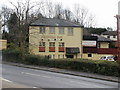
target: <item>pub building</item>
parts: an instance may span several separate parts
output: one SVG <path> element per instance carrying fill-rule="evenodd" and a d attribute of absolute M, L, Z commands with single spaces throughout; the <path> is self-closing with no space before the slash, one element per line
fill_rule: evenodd
<path fill-rule="evenodd" d="M 29 27 L 29 49 L 30 53 L 43 56 L 47 56 L 52 59 L 56 59 L 69 58 L 82 58 L 82 48 L 83 30 L 83 26 L 81 26 L 72 22 L 66 20 L 53 18 L 41 18 L 33 22 Z"/>

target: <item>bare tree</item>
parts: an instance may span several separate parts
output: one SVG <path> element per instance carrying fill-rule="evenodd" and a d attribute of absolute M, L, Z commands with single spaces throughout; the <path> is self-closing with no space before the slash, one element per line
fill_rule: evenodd
<path fill-rule="evenodd" d="M 75 22 L 83 26 L 87 27 L 91 27 L 95 25 L 95 17 L 91 14 L 89 13 L 87 8 L 83 7 L 79 7 L 81 6 L 79 4 L 75 4 L 74 7 L 74 12 L 73 10 L 74 14 L 74 18 Z"/>
<path fill-rule="evenodd" d="M 80 8 L 78 4 L 75 4 L 74 7 L 74 12 L 73 10 L 74 14 L 74 20 L 76 23 L 80 23 Z"/>
<path fill-rule="evenodd" d="M 54 4 L 49 0 L 47 1 L 45 7 L 46 5 L 46 13 L 47 11 L 46 17 L 53 18 L 54 17 L 55 9 L 55 4 Z"/>
<path fill-rule="evenodd" d="M 63 7 L 61 3 L 59 3 L 55 5 L 55 14 L 54 18 L 62 19 L 63 17 Z"/>
<path fill-rule="evenodd" d="M 72 12 L 68 9 L 64 9 L 63 12 L 64 17 L 62 17 L 66 20 L 72 21 Z"/>
<path fill-rule="evenodd" d="M 1 18 L 2 26 L 4 26 L 4 31 L 5 29 L 6 24 L 7 26 L 7 22 L 10 17 L 10 14 L 13 13 L 13 10 L 5 6 L 3 6 L 1 12 Z"/>
<path fill-rule="evenodd" d="M 88 11 L 86 8 L 82 7 L 81 9 L 79 4 L 75 4 L 74 10 L 75 20 L 75 21 L 81 25 L 83 25 L 84 27 L 85 24 L 88 12 Z"/>
<path fill-rule="evenodd" d="M 18 36 L 17 40 L 18 38 L 18 43 L 21 48 L 21 49 L 25 49 L 27 47 L 28 41 L 28 37 L 29 37 L 28 33 L 29 27 L 28 26 L 30 22 L 31 21 L 30 16 L 32 12 L 30 11 L 34 11 L 34 7 L 35 8 L 35 10 L 37 5 L 33 2 L 30 1 L 32 0 L 25 0 L 25 2 L 21 1 L 18 0 L 17 3 L 17 4 L 12 3 L 14 2 L 9 1 L 14 7 L 14 12 L 16 13 L 18 20 L 18 30 L 16 31 L 18 31 L 17 35 L 18 33 L 17 38 Z"/>
<path fill-rule="evenodd" d="M 96 24 L 95 20 L 95 16 L 92 14 L 90 14 L 87 19 L 86 22 L 85 26 L 88 27 L 94 27 Z"/>

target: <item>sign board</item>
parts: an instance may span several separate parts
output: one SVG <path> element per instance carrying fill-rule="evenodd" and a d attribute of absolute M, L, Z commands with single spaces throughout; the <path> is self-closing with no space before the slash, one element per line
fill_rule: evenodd
<path fill-rule="evenodd" d="M 89 41 L 85 40 L 87 41 L 82 41 L 82 45 L 85 46 L 92 47 L 96 47 L 96 41 Z"/>

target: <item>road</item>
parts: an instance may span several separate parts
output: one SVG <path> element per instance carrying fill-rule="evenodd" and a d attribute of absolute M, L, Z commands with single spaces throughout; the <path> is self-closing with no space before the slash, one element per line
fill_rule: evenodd
<path fill-rule="evenodd" d="M 118 88 L 118 84 L 117 82 L 113 82 L 101 80 L 88 78 L 77 76 L 70 75 L 57 73 L 46 71 L 31 69 L 19 67 L 3 64 L 2 65 L 2 77 L 7 80 L 24 85 L 36 88 Z"/>

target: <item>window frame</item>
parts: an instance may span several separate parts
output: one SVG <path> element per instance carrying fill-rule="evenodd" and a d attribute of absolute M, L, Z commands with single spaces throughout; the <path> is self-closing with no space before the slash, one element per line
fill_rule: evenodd
<path fill-rule="evenodd" d="M 59 42 L 59 47 L 64 47 L 65 45 L 65 43 L 63 42 Z"/>
<path fill-rule="evenodd" d="M 72 27 L 68 27 L 68 31 L 67 29 L 68 35 L 73 36 L 74 31 Z"/>
<path fill-rule="evenodd" d="M 55 27 L 49 27 L 49 34 L 55 34 Z"/>
<path fill-rule="evenodd" d="M 65 32 L 64 27 L 59 27 L 59 34 L 64 34 Z"/>
<path fill-rule="evenodd" d="M 109 34 L 107 37 L 108 38 L 110 38 Z"/>
<path fill-rule="evenodd" d="M 47 43 L 43 42 L 39 42 L 39 47 L 45 47 L 46 45 L 45 44 Z"/>
<path fill-rule="evenodd" d="M 41 34 L 45 34 L 46 32 L 46 27 L 39 27 L 39 33 Z"/>
<path fill-rule="evenodd" d="M 113 38 L 116 38 L 116 35 L 113 35 Z"/>
<path fill-rule="evenodd" d="M 89 52 L 88 57 L 92 57 L 92 54 L 90 53 Z"/>
<path fill-rule="evenodd" d="M 49 47 L 55 47 L 55 42 L 50 42 L 49 43 Z M 52 45 L 50 44 L 52 43 Z"/>

